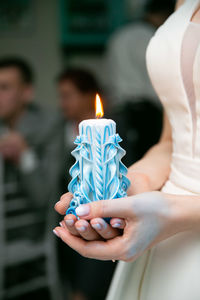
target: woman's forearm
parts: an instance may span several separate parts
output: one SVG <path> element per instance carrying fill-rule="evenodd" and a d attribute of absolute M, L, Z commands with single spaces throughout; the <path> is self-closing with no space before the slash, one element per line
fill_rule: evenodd
<path fill-rule="evenodd" d="M 134 164 L 130 167 L 128 172 L 128 176 L 131 181 L 131 183 L 134 182 L 134 178 L 139 175 L 145 180 L 147 185 L 146 189 L 140 192 L 151 190 L 158 190 L 161 188 L 168 178 L 170 170 L 170 166 L 172 149 L 172 144 L 171 140 L 167 140 L 158 143 L 149 150 L 142 159 Z"/>
<path fill-rule="evenodd" d="M 200 230 L 200 196 L 186 195 L 179 195 L 165 194 L 165 196 L 168 200 L 171 205 L 172 211 L 172 218 L 174 217 L 177 228 L 179 232 L 184 231 L 193 231 Z"/>

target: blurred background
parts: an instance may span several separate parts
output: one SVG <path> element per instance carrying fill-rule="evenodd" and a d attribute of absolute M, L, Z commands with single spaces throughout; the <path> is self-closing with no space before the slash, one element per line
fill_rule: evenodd
<path fill-rule="evenodd" d="M 142 157 L 147 150 L 158 141 L 162 126 L 162 109 L 148 77 L 145 59 L 145 54 L 148 43 L 157 29 L 174 10 L 175 1 L 171 0 L 8 0 L 0 2 L 0 300 L 46 299 L 59 300 L 104 300 L 117 263 L 92 260 L 81 257 L 53 235 L 52 230 L 62 218 L 55 213 L 53 207 L 63 193 L 67 192 L 67 186 L 70 179 L 68 171 L 74 161 L 71 152 L 74 147 L 73 142 L 78 133 L 78 123 L 84 119 L 95 118 L 94 105 L 95 93 L 99 93 L 103 102 L 105 117 L 114 119 L 117 124 L 117 131 L 123 139 L 121 146 L 128 152 L 123 160 L 127 167 Z"/>

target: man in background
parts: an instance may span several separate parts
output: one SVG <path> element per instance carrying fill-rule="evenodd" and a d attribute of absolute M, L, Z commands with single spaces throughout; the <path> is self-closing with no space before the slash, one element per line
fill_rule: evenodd
<path fill-rule="evenodd" d="M 45 253 L 41 253 L 31 259 L 31 250 L 25 246 L 30 245 L 34 251 L 34 246 L 40 246 L 40 241 L 44 238 L 49 202 L 55 191 L 56 184 L 57 164 L 55 160 L 55 144 L 51 146 L 51 141 L 50 136 L 53 134 L 51 124 L 51 120 L 44 111 L 32 102 L 34 96 L 33 81 L 33 74 L 31 68 L 24 60 L 14 57 L 5 57 L 0 60 L 0 156 L 1 170 L 3 170 L 1 186 L 3 188 L 2 199 L 0 199 L 1 209 L 1 224 L 0 233 L 3 237 L 0 252 L 1 258 L 5 255 L 5 260 L 0 261 L 0 268 L 3 269 L 3 276 L 0 280 L 4 282 L 4 294 L 6 300 L 8 291 L 12 289 L 13 299 L 30 299 L 42 296 L 48 299 L 48 293 L 47 289 L 42 289 L 41 284 L 30 285 L 32 281 L 43 276 L 45 263 Z M 9 249 L 13 249 L 14 254 L 13 261 L 13 265 L 9 263 Z M 14 291 L 18 291 L 16 297 Z M 24 284 L 27 284 L 23 291 Z"/>
<path fill-rule="evenodd" d="M 85 119 L 95 118 L 95 96 L 98 91 L 99 93 L 99 86 L 94 76 L 89 71 L 77 68 L 68 68 L 70 69 L 65 69 L 59 74 L 57 82 L 59 99 L 59 103 L 61 114 L 61 127 L 60 132 L 62 132 L 62 144 L 63 154 L 59 156 L 63 164 L 61 180 L 61 194 L 66 193 L 68 184 L 71 179 L 69 175 L 69 169 L 75 161 L 70 152 L 75 148 L 73 142 L 78 134 L 78 126 L 81 121 Z M 87 259 L 82 257 L 59 240 L 58 241 L 61 279 L 63 283 L 63 288 L 65 288 L 67 281 L 70 281 L 72 289 L 72 293 L 69 299 L 72 300 L 104 300 L 111 280 L 115 265 L 113 262 L 105 262 Z"/>
<path fill-rule="evenodd" d="M 114 33 L 109 42 L 106 57 L 106 68 L 108 76 L 107 81 L 109 94 L 114 107 L 112 117 L 119 125 L 119 131 L 123 138 L 122 146 L 126 151 L 126 155 L 123 159 L 124 163 L 129 166 L 142 157 L 150 147 L 158 141 L 160 134 L 160 129 L 162 125 L 162 111 L 160 103 L 153 88 L 148 75 L 146 63 L 146 50 L 149 42 L 157 29 L 167 18 L 174 11 L 175 1 L 171 0 L 162 1 L 158 0 L 148 0 L 144 6 L 144 11 L 141 19 L 137 19 Z"/>
<path fill-rule="evenodd" d="M 123 104 L 127 101 L 135 102 L 142 97 L 152 102 L 157 104 L 159 103 L 150 81 L 147 71 L 146 62 L 146 50 L 149 42 L 156 30 L 167 18 L 174 11 L 175 1 L 173 0 L 167 0 L 163 1 L 159 0 L 147 0 L 144 9 L 143 17 L 123 27 L 114 33 L 109 42 L 106 55 L 106 70 L 109 76 L 107 77 L 108 90 L 113 101 L 113 105 Z"/>

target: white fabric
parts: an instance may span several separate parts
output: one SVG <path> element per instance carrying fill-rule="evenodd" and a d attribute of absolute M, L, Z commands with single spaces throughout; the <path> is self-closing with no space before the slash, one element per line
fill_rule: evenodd
<path fill-rule="evenodd" d="M 191 50 L 195 55 L 190 55 L 188 72 L 189 81 L 183 78 L 187 70 L 183 66 L 183 62 L 186 58 L 186 54 L 190 54 L 187 48 L 185 54 L 186 40 L 188 37 L 187 33 L 189 29 L 191 17 L 200 5 L 199 0 L 187 0 L 157 31 L 150 43 L 147 50 L 147 64 L 152 83 L 164 106 L 172 127 L 173 151 L 171 166 L 171 173 L 169 179 L 163 189 L 164 192 L 173 194 L 194 195 L 200 195 L 200 46 L 199 33 L 192 38 L 198 39 L 198 43 Z M 134 263 L 128 263 L 120 262 L 117 269 L 108 295 L 107 300 L 200 300 L 200 234 L 188 232 L 179 234 L 162 242 L 153 249 L 141 257 Z M 195 100 L 187 97 L 191 97 L 188 87 L 192 84 L 194 88 Z M 196 133 L 194 136 L 194 129 L 196 126 Z"/>
<path fill-rule="evenodd" d="M 183 81 L 187 95 L 190 108 L 191 112 L 193 131 L 193 155 L 195 155 L 195 149 L 196 129 L 196 121 L 197 117 L 196 112 L 196 102 L 195 91 L 193 81 L 193 69 L 194 61 L 196 54 L 196 52 L 200 42 L 200 24 L 190 22 L 184 35 L 183 42 L 182 41 L 181 60 L 181 68 Z"/>

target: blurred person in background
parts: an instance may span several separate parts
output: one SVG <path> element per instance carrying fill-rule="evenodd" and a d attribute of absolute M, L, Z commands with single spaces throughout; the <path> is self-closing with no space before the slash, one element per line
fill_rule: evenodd
<path fill-rule="evenodd" d="M 161 25 L 174 10 L 175 0 L 159 1 L 161 0 L 150 0 L 145 3 L 143 18 L 131 24 L 127 25 L 115 33 L 111 38 L 108 47 L 106 57 L 108 72 L 110 74 L 108 82 L 112 100 L 114 107 L 112 117 L 120 124 L 119 128 L 119 132 L 123 138 L 122 146 L 126 151 L 126 155 L 123 160 L 126 165 L 129 166 L 141 158 L 151 146 L 155 144 L 159 139 L 162 123 L 162 110 L 159 102 L 151 84 L 147 71 L 145 58 L 146 49 L 149 42 L 157 28 Z"/>
<path fill-rule="evenodd" d="M 160 136 L 162 125 L 162 113 L 160 108 L 155 104 L 151 102 L 146 98 L 139 97 L 135 103 L 130 102 L 132 101 L 127 102 L 116 109 L 115 108 L 111 114 L 110 112 L 110 118 L 116 121 L 117 127 L 117 131 L 122 138 L 122 142 L 120 144 L 122 148 L 126 150 L 126 154 L 123 158 L 123 163 L 128 167 L 134 162 L 135 162 L 141 158 L 151 146 L 158 142 Z"/>
<path fill-rule="evenodd" d="M 107 79 L 109 93 L 114 102 L 113 104 L 122 104 L 126 101 L 136 102 L 142 97 L 154 102 L 159 105 L 159 102 L 151 84 L 147 71 L 145 58 L 147 45 L 158 27 L 163 24 L 169 15 L 173 12 L 175 4 L 175 0 L 168 0 L 164 1 L 156 0 L 147 0 L 144 9 L 143 18 L 125 26 L 121 29 L 115 32 L 111 38 L 108 44 L 106 56 L 106 68 L 109 75 Z"/>
<path fill-rule="evenodd" d="M 55 158 L 54 146 L 50 145 L 51 123 L 51 118 L 40 108 L 32 102 L 34 96 L 33 79 L 33 73 L 31 68 L 26 61 L 17 57 L 5 57 L 0 59 L 0 162 L 3 166 L 3 199 L 0 199 L 1 205 L 4 209 L 1 221 L 4 239 L 1 249 L 4 249 L 5 255 L 10 255 L 8 250 L 12 246 L 14 250 L 15 265 L 4 266 L 4 275 L 0 280 L 4 282 L 4 288 L 5 290 L 39 277 L 43 274 L 44 262 L 41 257 L 35 258 L 32 262 L 27 258 L 26 263 L 18 263 L 18 256 L 23 257 L 29 256 L 26 249 L 22 254 L 19 245 L 23 244 L 34 243 L 33 246 L 40 242 L 45 232 L 47 210 L 49 205 L 50 197 L 53 192 L 53 187 L 52 182 L 56 186 L 55 176 L 57 167 L 52 158 Z M 20 300 L 25 299 L 35 299 L 36 295 L 40 298 L 47 297 L 47 293 L 36 289 L 33 293 L 22 295 L 18 292 Z M 54 177 L 50 178 L 50 173 L 54 173 Z M 11 299 L 17 299 L 19 298 L 8 298 Z M 50 172 L 53 168 L 54 172 Z"/>
<path fill-rule="evenodd" d="M 73 142 L 78 134 L 78 126 L 81 121 L 85 119 L 95 118 L 95 96 L 98 91 L 99 93 L 99 86 L 94 76 L 87 70 L 76 68 L 70 68 L 62 71 L 59 75 L 57 81 L 60 111 L 61 111 L 60 120 L 62 136 L 61 149 L 62 147 L 63 152 L 61 152 L 60 159 L 63 163 L 63 168 L 61 174 L 61 194 L 67 192 L 67 186 L 71 178 L 69 175 L 69 170 L 75 161 L 70 152 L 75 148 Z M 72 289 L 72 293 L 69 299 L 78 300 L 104 300 L 115 266 L 112 262 L 101 262 L 94 260 L 90 260 L 82 257 L 70 248 L 66 248 L 64 244 L 58 241 L 58 246 L 60 265 L 60 272 L 64 290 L 64 294 L 66 295 L 65 287 L 67 281 L 70 281 Z"/>

